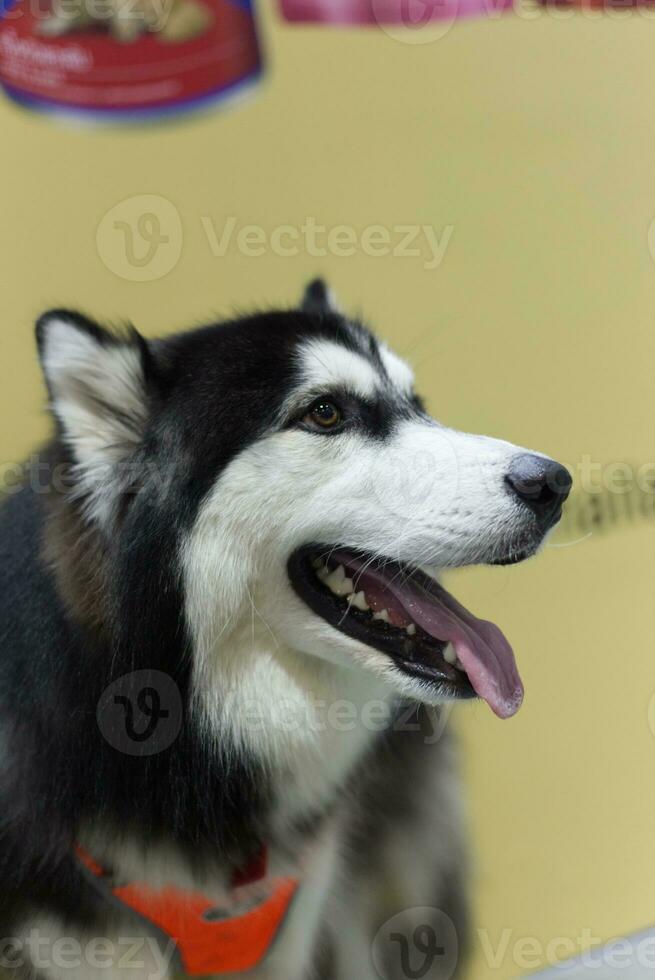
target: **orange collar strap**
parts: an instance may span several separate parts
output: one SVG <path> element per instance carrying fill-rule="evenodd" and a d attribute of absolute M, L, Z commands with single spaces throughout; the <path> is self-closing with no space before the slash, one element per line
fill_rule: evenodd
<path fill-rule="evenodd" d="M 270 949 L 284 921 L 298 887 L 298 881 L 291 878 L 266 878 L 266 854 L 264 850 L 251 866 L 233 877 L 234 889 L 261 880 L 261 894 L 255 899 L 240 904 L 235 891 L 235 905 L 226 910 L 202 895 L 173 888 L 153 889 L 140 882 L 116 886 L 101 866 L 78 845 L 75 850 L 78 857 L 97 885 L 114 904 L 118 902 L 146 920 L 175 942 L 182 967 L 188 976 L 202 976 L 246 972 L 261 963 Z"/>

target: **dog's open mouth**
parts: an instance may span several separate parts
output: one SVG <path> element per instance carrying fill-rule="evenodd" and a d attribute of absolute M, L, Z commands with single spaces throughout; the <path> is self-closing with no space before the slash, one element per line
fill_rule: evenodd
<path fill-rule="evenodd" d="M 300 549 L 291 556 L 288 567 L 291 583 L 298 594 L 309 607 L 336 629 L 390 656 L 399 669 L 436 689 L 441 698 L 483 698 L 500 718 L 508 718 L 517 712 L 523 700 L 523 689 L 511 647 L 499 628 L 492 623 L 477 619 L 437 582 L 420 569 L 394 561 L 374 559 L 347 549 L 315 545 Z"/>

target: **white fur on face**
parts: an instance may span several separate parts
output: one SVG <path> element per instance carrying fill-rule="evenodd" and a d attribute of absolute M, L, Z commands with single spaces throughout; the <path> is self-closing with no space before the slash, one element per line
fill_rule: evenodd
<path fill-rule="evenodd" d="M 364 398 L 372 398 L 380 386 L 381 378 L 373 364 L 363 356 L 335 342 L 323 339 L 313 339 L 302 345 L 298 353 L 304 384 L 307 390 L 328 391 L 336 387 L 343 387 Z"/>
<path fill-rule="evenodd" d="M 379 346 L 381 359 L 393 385 L 403 394 L 408 395 L 412 392 L 414 384 L 414 373 L 406 362 L 397 355 L 385 344 L 381 343 Z"/>
<path fill-rule="evenodd" d="M 288 583 L 287 560 L 296 549 L 311 542 L 342 545 L 379 556 L 441 568 L 490 559 L 505 554 L 519 523 L 519 508 L 503 482 L 512 458 L 523 450 L 506 442 L 451 430 L 418 415 L 401 419 L 383 440 L 356 429 L 327 437 L 295 428 L 273 433 L 243 451 L 225 470 L 200 510 L 194 530 L 183 549 L 187 619 L 196 645 L 196 693 L 212 726 L 234 725 L 245 713 L 244 700 L 256 701 L 261 711 L 285 697 L 305 704 L 310 690 L 358 689 L 359 677 L 370 677 L 371 691 L 393 691 L 431 702 L 440 699 L 433 689 L 399 671 L 390 657 L 335 629 L 306 606 Z M 370 361 L 345 349 L 332 358 L 334 343 L 310 346 L 304 384 L 329 383 L 368 392 L 386 384 Z M 307 735 L 304 730 L 275 739 L 269 727 L 252 740 L 263 753 L 287 752 Z M 385 363 L 401 386 L 409 384 L 410 374 L 388 354 Z"/>

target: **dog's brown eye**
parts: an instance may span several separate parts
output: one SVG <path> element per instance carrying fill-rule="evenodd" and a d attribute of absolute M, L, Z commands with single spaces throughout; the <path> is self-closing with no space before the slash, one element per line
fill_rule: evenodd
<path fill-rule="evenodd" d="M 342 417 L 340 409 L 332 401 L 325 399 L 321 399 L 314 404 L 305 418 L 306 422 L 323 429 L 329 429 L 334 427 L 340 422 Z"/>

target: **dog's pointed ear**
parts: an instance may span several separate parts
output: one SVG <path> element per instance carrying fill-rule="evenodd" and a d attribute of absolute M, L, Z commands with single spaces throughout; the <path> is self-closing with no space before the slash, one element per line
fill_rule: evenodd
<path fill-rule="evenodd" d="M 317 314 L 340 313 L 340 308 L 332 291 L 322 278 L 317 278 L 309 283 L 306 287 L 304 293 L 301 303 L 301 308 L 304 312 Z"/>
<path fill-rule="evenodd" d="M 71 450 L 74 460 L 81 469 L 106 469 L 130 455 L 141 441 L 148 415 L 148 384 L 154 368 L 151 353 L 146 341 L 133 329 L 123 337 L 117 337 L 87 318 L 71 311 L 53 310 L 42 315 L 37 322 L 36 335 L 41 362 L 50 398 L 51 408 L 59 425 L 62 437 Z"/>

